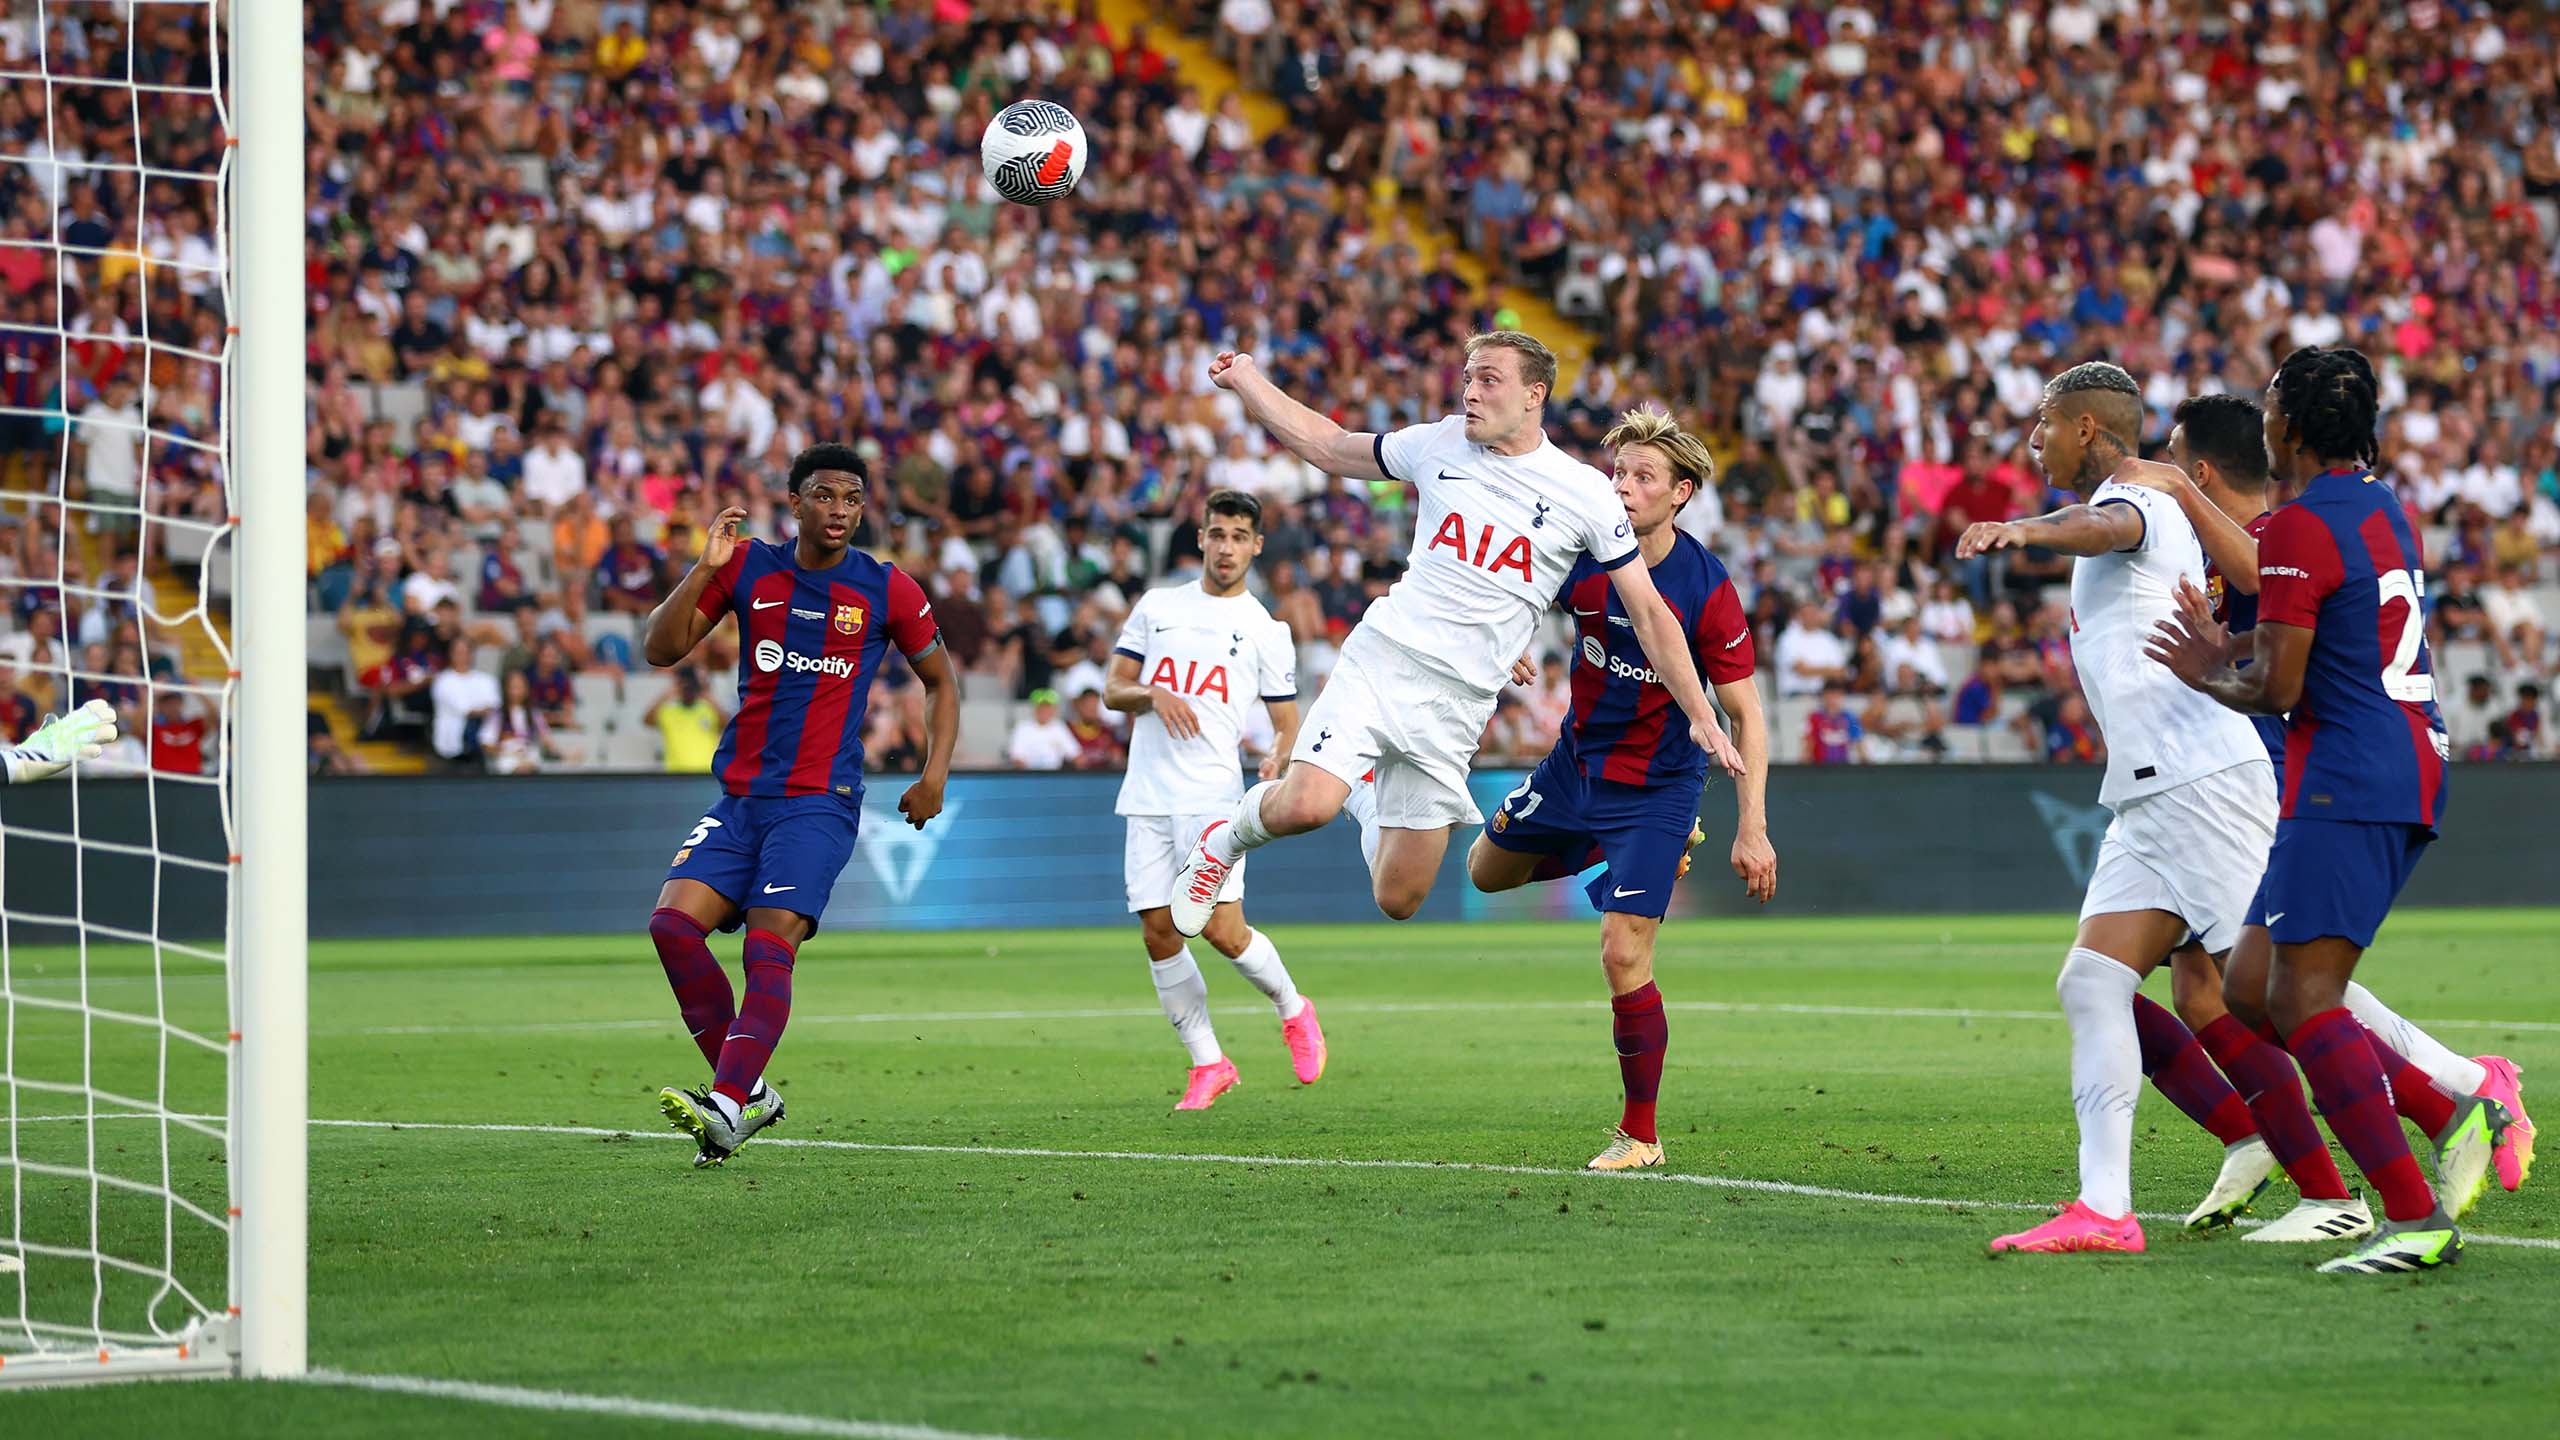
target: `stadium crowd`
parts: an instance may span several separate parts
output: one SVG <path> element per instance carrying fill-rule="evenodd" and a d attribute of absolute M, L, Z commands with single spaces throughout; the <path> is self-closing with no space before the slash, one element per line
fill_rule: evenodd
<path fill-rule="evenodd" d="M 1502 273 L 1588 321 L 1600 343 L 1555 412 L 1558 436 L 1586 453 L 1616 409 L 1660 398 L 1712 433 L 1723 474 L 1681 519 L 1728 558 L 1754 616 L 1789 759 L 2101 758 L 2071 674 L 2056 557 L 1952 564 L 1961 525 L 2047 505 L 2024 435 L 2043 374 L 2097 353 L 2151 377 L 2158 415 L 2190 390 L 2254 389 L 2291 345 L 2353 340 L 2384 364 L 2390 477 L 2426 523 L 2447 717 L 2465 754 L 2538 756 L 2560 508 L 2557 26 L 2529 7 L 2137 3 L 1608 4 L 1522 0 L 1195 0 L 1156 11 L 1220 45 L 1292 118 L 1260 139 L 1236 99 L 1207 102 L 1142 28 L 1115 38 L 1086 5 L 964 0 L 316 0 L 310 23 L 310 560 L 317 685 L 455 765 L 707 764 L 736 656 L 725 636 L 673 678 L 637 666 L 636 624 L 700 550 L 704 520 L 735 502 L 766 537 L 788 528 L 774 479 L 809 439 L 851 437 L 872 461 L 863 544 L 922 579 L 988 726 L 964 728 L 964 763 L 1116 766 L 1115 717 L 1087 701 L 1135 594 L 1196 564 L 1192 527 L 1210 488 L 1246 489 L 1265 504 L 1264 591 L 1311 677 L 1402 565 L 1410 513 L 1402 490 L 1326 478 L 1272 450 L 1204 373 L 1219 348 L 1252 348 L 1288 388 L 1360 430 L 1447 413 L 1463 335 L 1512 318 L 1379 198 L 1408 197 Z M 209 254 L 210 210 L 67 161 L 121 143 L 109 115 L 54 116 L 25 88 L 0 92 L 0 130 L 67 163 L 0 168 L 15 235 L 130 234 L 158 261 Z M 90 358 L 144 323 L 139 297 L 84 265 L 57 307 L 50 259 L 4 247 L 8 403 L 65 413 L 139 404 Z M 976 137 L 995 107 L 1043 93 L 1083 117 L 1093 153 L 1076 195 L 1040 211 L 997 203 L 977 176 Z M 1488 758 L 1534 759 L 1563 711 L 1562 654 L 1496 714 Z M 921 690 L 895 661 L 875 704 L 872 764 L 912 767 L 923 743 Z M 102 623 L 16 591 L 10 641 L 34 646 L 20 681 Z M 218 294 L 175 267 L 153 291 L 152 335 L 219 336 Z M 62 423 L 11 417 L 5 475 L 21 489 L 65 473 Z M 202 63 L 182 7 L 142 7 L 136 73 Z M 51 8 L 52 42 L 116 65 L 123 32 L 105 8 Z M 151 447 L 150 505 L 202 507 L 211 493 L 184 447 Z M 154 380 L 153 423 L 203 426 L 178 368 Z M 0 553 L 31 575 L 53 563 L 40 510 Z M 94 567 L 163 561 L 115 541 L 70 547 Z M 67 467 L 75 494 L 104 485 L 92 444 Z M 315 765 L 348 764 L 315 720 Z M 24 21 L 0 49 L 33 56 Z"/>

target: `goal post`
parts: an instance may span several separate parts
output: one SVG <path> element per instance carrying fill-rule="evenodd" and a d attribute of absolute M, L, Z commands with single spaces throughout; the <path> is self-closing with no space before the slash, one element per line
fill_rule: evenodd
<path fill-rule="evenodd" d="M 37 0 L 0 30 L 0 89 L 28 119 L 0 149 L 0 556 L 0 725 L 9 733 L 91 697 L 116 705 L 126 735 L 100 759 L 42 784 L 0 789 L 0 1387 L 155 1377 L 295 1377 L 307 1371 L 307 764 L 303 10 L 300 0 Z"/>
<path fill-rule="evenodd" d="M 230 1120 L 234 1207 L 233 1290 L 240 1374 L 260 1378 L 294 1378 L 307 1368 L 307 833 L 305 554 L 304 38 L 302 0 L 231 0 L 235 163 L 230 200 L 237 356 L 232 370 L 236 652 L 239 662 L 235 986 L 235 1099 Z"/>

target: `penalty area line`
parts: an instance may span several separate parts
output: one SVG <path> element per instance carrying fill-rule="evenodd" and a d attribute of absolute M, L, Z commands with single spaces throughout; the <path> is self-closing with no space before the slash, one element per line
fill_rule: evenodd
<path fill-rule="evenodd" d="M 760 1136 L 758 1146 L 858 1153 L 1186 1164 L 1222 1164 L 1284 1168 L 1447 1172 L 1620 1182 L 1644 1182 L 1889 1206 L 2035 1213 L 2053 1210 L 2052 1205 L 1882 1193 L 1753 1178 L 1655 1170 L 1609 1172 L 1480 1162 L 1378 1158 L 1286 1156 L 875 1142 Z M 691 1142 L 690 1137 L 675 1132 L 635 1131 L 590 1126 L 330 1119 L 312 1119 L 313 1128 L 518 1134 L 605 1139 Z M 2560 1239 L 2495 1235 L 2465 1231 L 2467 1243 L 2560 1251 Z M 2174 1212 L 2136 1212 L 2142 1220 L 2180 1222 L 2184 1217 Z M 2265 1223 L 2254 1219 L 2239 1223 L 2243 1229 Z"/>
<path fill-rule="evenodd" d="M 957 1431 L 927 1425 L 724 1408 L 478 1382 L 314 1369 L 305 1377 L 307 1383 L 482 1404 L 542 1412 L 597 1415 L 615 1418 L 720 1427 L 779 1435 L 829 1437 L 833 1440 L 1015 1440 L 997 1433 Z"/>

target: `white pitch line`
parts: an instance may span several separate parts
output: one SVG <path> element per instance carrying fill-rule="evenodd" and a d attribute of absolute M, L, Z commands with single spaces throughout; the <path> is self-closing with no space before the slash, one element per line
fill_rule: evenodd
<path fill-rule="evenodd" d="M 2058 1010 L 2006 1010 L 1951 1007 L 1896 1007 L 1770 1002 L 1673 1001 L 1666 1004 L 1668 1010 L 1701 1013 L 1866 1018 L 2054 1022 L 2063 1019 Z M 942 1024 L 1158 1018 L 1162 1012 L 1156 1007 L 1099 1007 L 1091 1008 L 892 1012 L 792 1015 L 792 1025 Z M 394 1025 L 315 1031 L 315 1035 L 418 1036 L 675 1030 L 679 1023 L 671 1017 L 577 1021 Z M 1604 1001 L 1509 1001 L 1327 1002 L 1327 1014 L 1521 1013 L 1606 1010 Z M 2478 1019 L 2429 1019 L 2412 1022 L 2422 1027 L 2560 1033 L 2560 1022 Z M 1220 1015 L 1250 1016 L 1264 1013 L 1266 1006 L 1238 1004 L 1212 1007 Z"/>
<path fill-rule="evenodd" d="M 305 1379 L 316 1384 L 462 1401 L 553 1413 L 574 1413 L 728 1428 L 780 1435 L 838 1437 L 842 1440 L 1014 1440 L 998 1433 L 956 1431 L 920 1424 L 844 1419 L 756 1410 L 743 1410 L 465 1381 L 394 1375 L 360 1374 L 322 1368 L 310 1371 Z"/>
<path fill-rule="evenodd" d="M 1093 1160 L 1393 1171 L 1435 1171 L 1585 1180 L 1636 1181 L 1884 1205 L 2033 1212 L 2053 1209 L 2047 1204 L 1889 1194 L 1751 1178 L 1651 1170 L 1608 1172 L 1476 1162 L 1371 1158 L 1249 1155 L 847 1141 L 766 1136 L 755 1140 L 761 1146 L 845 1152 L 1071 1160 Z M 689 1140 L 671 1131 L 628 1131 L 602 1127 L 491 1123 L 313 1119 L 313 1127 L 548 1135 L 606 1139 Z M 2560 1251 L 2560 1239 L 2490 1235 L 2465 1231 L 2466 1241 Z M 2137 1212 L 2142 1220 L 2182 1220 L 2175 1212 Z"/>
<path fill-rule="evenodd" d="M 864 1153 L 1263 1166 L 1269 1167 L 1476 1173 L 1616 1182 L 1637 1181 L 1885 1205 L 2028 1212 L 2050 1211 L 2050 1204 L 1891 1194 L 1751 1178 L 1655 1170 L 1609 1172 L 1477 1162 L 1374 1158 L 1248 1155 L 1216 1153 L 1096 1150 L 852 1141 L 765 1136 L 754 1142 L 762 1147 Z M 313 1118 L 312 1128 L 512 1134 L 623 1140 L 683 1141 L 690 1137 L 669 1131 L 638 1131 L 590 1126 Z M 2466 1242 L 2560 1251 L 2560 1239 L 2465 1232 Z M 20 1115 L 19 1124 L 83 1121 L 86 1115 Z M 2137 1212 L 2137 1218 L 2155 1221 L 2183 1220 L 2177 1212 Z M 146 1114 L 99 1114 L 99 1120 L 152 1118 Z M 2267 1223 L 2253 1219 L 2239 1222 L 2244 1229 Z"/>

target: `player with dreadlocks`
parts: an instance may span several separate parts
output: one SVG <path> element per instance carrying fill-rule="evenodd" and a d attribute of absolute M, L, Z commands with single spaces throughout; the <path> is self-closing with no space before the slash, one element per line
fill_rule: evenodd
<path fill-rule="evenodd" d="M 2032 544 L 2074 555 L 2070 634 L 2073 661 L 2110 751 L 2099 799 L 2115 814 L 2100 848 L 2057 990 L 2072 1033 L 2071 1082 L 2080 1131 L 2080 1194 L 2052 1220 L 1991 1242 L 1994 1252 L 2142 1251 L 2146 1241 L 2130 1204 L 2132 1117 L 2145 1066 L 2136 992 L 2143 979 L 2192 933 L 2212 953 L 2233 945 L 2272 839 L 2276 796 L 2267 755 L 2247 721 L 2179 684 L 2143 656 L 2144 639 L 2175 612 L 2180 585 L 2201 588 L 2206 560 L 2194 526 L 2166 490 L 2118 477 L 2145 468 L 2134 458 L 2144 409 L 2140 385 L 2116 365 L 2094 362 L 2070 368 L 2046 385 L 2030 443 L 2051 481 L 2083 495 L 2085 501 L 2037 518 L 1972 525 L 1959 539 L 1957 558 Z M 2264 1148 L 2241 1150 L 2249 1125 L 2245 1106 L 2227 1085 L 2214 1084 L 2216 1105 L 2235 1137 L 2224 1168 L 2254 1169 L 2247 1192 L 2265 1177 Z M 2191 1078 L 2216 1080 L 2198 1056 L 2188 1056 Z M 2192 1044 L 2174 1015 L 2150 1017 Z"/>
<path fill-rule="evenodd" d="M 2145 653 L 2231 713 L 2286 717 L 2282 811 L 2252 917 L 2262 917 L 2273 941 L 2273 960 L 2262 976 L 2236 965 L 2226 976 L 2225 1000 L 2238 1017 L 2269 1019 L 2307 1078 L 2329 1126 L 2383 1199 L 2386 1220 L 2367 1244 L 2320 1267 L 2324 1273 L 2397 1274 L 2454 1263 L 2464 1248 L 2455 1220 L 2481 1191 L 2493 1150 L 2513 1122 L 2508 1107 L 2485 1095 L 2448 1096 L 2429 1084 L 2426 1073 L 2357 1022 L 2346 1001 L 2353 971 L 2442 819 L 2448 750 L 2422 627 L 2423 555 L 2404 508 L 2374 473 L 2379 392 L 2370 362 L 2354 349 L 2301 349 L 2286 358 L 2264 394 L 2263 436 L 2272 474 L 2284 499 L 2257 540 L 2258 614 L 2245 667 L 2234 664 L 2201 585 L 2182 584 L 2176 618 L 2160 622 Z M 2435 1138 L 2440 1188 L 2430 1189 L 2398 1125 L 2404 1114 Z"/>
<path fill-rule="evenodd" d="M 2197 1231 L 2229 1224 L 2254 1201 L 2279 1163 L 2297 1186 L 2303 1203 L 2244 1237 L 2254 1242 L 2341 1240 L 2367 1234 L 2374 1224 L 2366 1201 L 2350 1193 L 2304 1101 L 2295 1068 L 2259 1012 L 2246 1021 L 2223 1004 L 2224 967 L 2192 942 L 2171 955 L 2177 1018 L 2193 1040 L 2137 996 L 2146 1071 L 2159 1089 L 2227 1145 L 2224 1176 L 2186 1223 Z M 2227 655 L 2247 664 L 2257 617 L 2258 538 L 2284 498 L 2269 476 L 2262 409 L 2255 399 L 2234 393 L 2190 396 L 2176 407 L 2166 466 L 2143 465 L 2144 475 L 2160 477 L 2196 526 L 2208 557 L 2207 595 L 2214 618 L 2228 632 Z M 2517 1121 L 2494 1146 L 2493 1166 L 2503 1189 L 2518 1190 L 2530 1169 L 2534 1132 L 2522 1104 L 2520 1072 L 2505 1056 L 2465 1057 L 2403 1018 L 2359 982 L 2345 986 L 2345 1003 L 2357 1020 L 2415 1062 L 2449 1096 L 2485 1094 L 2506 1106 Z M 2241 993 L 2262 996 L 2273 947 L 2261 913 L 2254 907 L 2226 964 Z M 2475 1150 L 2439 1157 L 2438 1196 L 2457 1217 L 2480 1184 L 2463 1173 Z M 2252 717 L 2282 785 L 2286 736 L 2281 718 Z M 2197 1104 L 2235 1086 L 2245 1100 L 2253 1134 L 2235 1139 L 2230 1106 Z M 2426 1105 L 2428 1097 L 2414 1094 L 2400 1103 Z"/>

